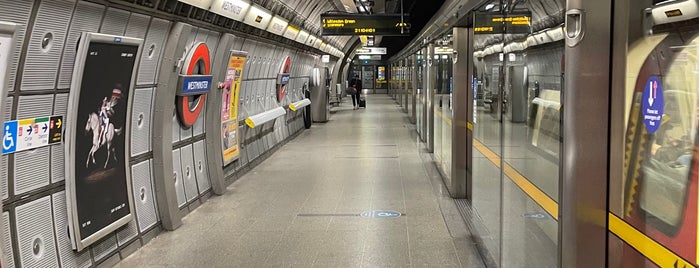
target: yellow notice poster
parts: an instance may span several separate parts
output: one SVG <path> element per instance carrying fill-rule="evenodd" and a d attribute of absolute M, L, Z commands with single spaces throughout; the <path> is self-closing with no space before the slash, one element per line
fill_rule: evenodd
<path fill-rule="evenodd" d="M 239 96 L 243 70 L 246 58 L 246 52 L 233 52 L 229 60 L 223 89 L 221 113 L 222 129 L 222 141 L 223 161 L 225 166 L 238 159 L 240 153 L 239 148 L 238 121 L 239 123 L 238 112 Z"/>

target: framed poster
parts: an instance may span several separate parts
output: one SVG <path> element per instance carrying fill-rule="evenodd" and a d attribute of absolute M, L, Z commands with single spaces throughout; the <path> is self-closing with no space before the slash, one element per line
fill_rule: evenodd
<path fill-rule="evenodd" d="M 66 195 L 70 235 L 73 243 L 73 248 L 79 251 L 126 224 L 133 219 L 134 206 L 131 193 L 130 161 L 130 128 L 133 90 L 136 79 L 137 65 L 141 56 L 143 40 L 139 39 L 91 33 L 83 33 L 80 39 L 72 80 L 66 124 Z"/>
<path fill-rule="evenodd" d="M 229 164 L 238 159 L 240 153 L 238 129 L 239 97 L 241 83 L 247 52 L 237 51 L 232 51 L 227 67 L 223 90 L 221 111 L 222 133 L 222 154 L 224 166 Z"/>

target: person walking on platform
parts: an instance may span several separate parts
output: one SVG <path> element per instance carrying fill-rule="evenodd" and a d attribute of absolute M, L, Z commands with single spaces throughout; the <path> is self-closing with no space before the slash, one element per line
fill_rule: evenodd
<path fill-rule="evenodd" d="M 354 94 L 352 94 L 352 99 L 354 107 L 355 110 L 360 108 L 359 107 L 360 97 L 361 96 L 362 88 L 362 83 L 360 77 L 359 79 L 359 75 L 355 74 L 354 78 L 350 81 L 350 86 L 354 88 Z"/>

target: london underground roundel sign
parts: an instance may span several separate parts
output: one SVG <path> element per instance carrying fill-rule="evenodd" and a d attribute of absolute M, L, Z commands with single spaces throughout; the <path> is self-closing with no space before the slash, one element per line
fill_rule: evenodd
<path fill-rule="evenodd" d="M 209 49 L 205 43 L 196 43 L 193 47 L 187 54 L 181 72 L 178 83 L 176 102 L 176 108 L 178 117 L 181 124 L 184 128 L 189 128 L 193 126 L 202 111 L 206 98 L 206 94 L 210 91 L 212 86 L 211 65 L 211 61 Z"/>

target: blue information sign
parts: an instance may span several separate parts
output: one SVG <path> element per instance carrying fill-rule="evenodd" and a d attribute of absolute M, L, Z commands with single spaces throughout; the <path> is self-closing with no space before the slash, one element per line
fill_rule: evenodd
<path fill-rule="evenodd" d="M 651 76 L 646 82 L 641 101 L 642 105 L 642 114 L 644 123 L 648 132 L 654 134 L 658 129 L 660 127 L 663 116 L 664 108 L 664 101 L 661 80 L 656 76 Z"/>
<path fill-rule="evenodd" d="M 3 127 L 2 144 L 2 155 L 13 153 L 17 150 L 18 134 L 17 136 L 18 125 L 18 121 L 10 121 L 4 123 Z"/>
<path fill-rule="evenodd" d="M 211 89 L 212 85 L 212 80 L 213 82 L 212 76 L 183 76 L 181 82 L 181 87 L 178 93 L 182 96 L 195 95 L 199 95 L 208 93 Z"/>

